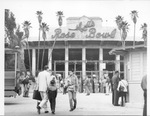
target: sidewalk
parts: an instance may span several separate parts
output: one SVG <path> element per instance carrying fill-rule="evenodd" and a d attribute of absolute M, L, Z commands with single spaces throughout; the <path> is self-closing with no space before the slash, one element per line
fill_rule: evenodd
<path fill-rule="evenodd" d="M 58 95 L 56 101 L 56 114 L 54 115 L 90 115 L 88 116 L 94 115 L 98 115 L 102 116 L 107 115 L 115 115 L 113 116 L 120 115 L 127 115 L 132 116 L 130 115 L 138 116 L 142 116 L 142 110 L 143 112 L 142 105 L 140 104 L 127 103 L 125 107 L 117 106 L 113 106 L 111 102 L 111 93 L 110 95 L 106 95 L 102 93 L 93 93 L 89 96 L 85 96 L 87 95 L 84 93 L 77 93 L 77 107 L 74 111 L 70 112 L 69 109 L 70 111 L 69 103 L 68 94 L 63 95 L 62 93 L 58 93 Z M 32 99 L 32 95 L 33 95 L 32 91 L 31 91 L 28 98 L 25 98 L 21 96 L 17 96 L 16 98 L 5 98 L 5 114 L 10 116 L 14 115 L 12 116 L 40 116 L 37 113 L 36 105 L 37 101 Z M 41 110 L 41 115 L 43 116 L 47 116 L 51 115 L 51 114 L 50 105 L 48 101 L 48 108 L 50 112 L 50 113 L 46 114 L 45 114 L 43 110 Z"/>
<path fill-rule="evenodd" d="M 143 104 L 135 103 L 126 103 L 125 107 L 117 106 L 113 106 L 112 103 L 112 94 L 106 95 L 103 93 L 91 93 L 90 96 L 86 96 L 86 94 L 84 93 L 77 93 L 77 108 L 73 112 L 69 112 L 69 103 L 68 94 L 63 95 L 62 93 L 58 93 L 57 99 L 56 110 L 56 115 L 90 115 L 135 115 L 142 116 L 143 106 Z M 33 90 L 31 88 L 30 93 L 30 98 L 32 98 L 32 94 Z"/>
<path fill-rule="evenodd" d="M 107 96 L 106 95 L 102 93 L 98 93 L 92 94 L 89 96 L 85 96 L 85 94 L 80 93 L 78 94 L 77 95 L 77 102 L 78 100 L 77 108 L 74 112 L 73 115 L 104 115 L 141 115 L 142 113 L 142 108 L 140 103 L 140 105 L 135 104 L 127 103 L 125 107 L 117 106 L 113 106 L 111 101 L 111 94 Z M 61 106 L 64 106 L 65 109 L 61 109 L 60 105 L 58 104 L 57 110 L 60 111 L 62 111 L 61 113 L 63 114 L 63 111 L 67 109 L 69 110 L 69 104 L 68 95 L 64 96 L 60 94 L 59 94 L 57 99 L 58 103 L 62 103 Z M 62 102 L 64 101 L 60 101 L 61 98 L 65 99 L 66 104 L 65 105 Z M 67 107 L 66 105 L 67 104 L 68 104 Z M 68 114 L 73 114 L 71 113 L 70 113 Z"/>

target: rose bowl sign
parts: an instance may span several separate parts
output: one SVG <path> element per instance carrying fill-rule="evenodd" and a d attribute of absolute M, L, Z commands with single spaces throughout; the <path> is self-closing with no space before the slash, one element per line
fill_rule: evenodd
<path fill-rule="evenodd" d="M 95 28 L 95 24 L 93 20 L 91 20 L 87 21 L 84 25 L 81 21 L 79 24 L 77 24 L 75 28 L 71 29 L 72 28 L 69 28 L 67 33 L 63 33 L 62 30 L 63 29 L 58 28 L 54 30 L 55 34 L 51 36 L 52 40 L 54 38 L 76 38 L 77 32 L 80 32 L 80 34 L 85 33 L 86 33 L 84 38 L 98 38 L 96 39 L 101 38 L 114 38 L 116 34 L 116 31 L 118 30 L 114 29 L 110 32 L 97 32 L 97 29 Z"/>

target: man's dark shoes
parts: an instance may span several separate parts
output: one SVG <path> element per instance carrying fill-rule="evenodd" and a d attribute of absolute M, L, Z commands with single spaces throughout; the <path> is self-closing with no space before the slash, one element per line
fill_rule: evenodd
<path fill-rule="evenodd" d="M 38 107 L 40 103 L 41 102 L 37 102 L 37 107 L 35 108 L 39 108 Z"/>
<path fill-rule="evenodd" d="M 76 109 L 76 105 L 74 105 L 73 110 Z"/>
<path fill-rule="evenodd" d="M 55 114 L 54 110 L 53 112 L 52 110 L 52 114 Z"/>
<path fill-rule="evenodd" d="M 75 109 L 73 108 L 72 108 L 68 111 L 73 111 Z"/>
<path fill-rule="evenodd" d="M 49 111 L 45 111 L 45 113 L 49 113 Z"/>
<path fill-rule="evenodd" d="M 37 106 L 37 111 L 39 115 L 40 113 L 40 111 L 41 107 L 39 106 Z"/>
<path fill-rule="evenodd" d="M 117 105 L 113 105 L 116 106 L 120 106 L 118 103 Z"/>

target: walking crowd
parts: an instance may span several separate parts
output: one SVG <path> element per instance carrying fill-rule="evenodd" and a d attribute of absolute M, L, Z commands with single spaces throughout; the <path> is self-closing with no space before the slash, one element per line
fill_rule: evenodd
<path fill-rule="evenodd" d="M 56 99 L 58 91 L 58 90 L 62 92 L 64 94 L 68 93 L 69 103 L 70 107 L 69 111 L 72 111 L 76 109 L 77 104 L 77 100 L 76 95 L 79 90 L 79 80 L 73 71 L 69 71 L 69 74 L 67 78 L 64 79 L 60 76 L 62 75 L 54 75 L 47 65 L 46 64 L 43 71 L 39 72 L 36 76 L 35 80 L 31 78 L 33 77 L 32 76 L 29 71 L 28 73 L 23 72 L 19 75 L 20 77 L 19 81 L 22 92 L 23 93 L 19 93 L 24 97 L 28 97 L 29 93 L 29 89 L 32 82 L 34 81 L 36 84 L 34 88 L 36 90 L 38 90 L 40 95 L 41 99 L 37 100 L 37 111 L 39 115 L 41 113 L 41 109 L 45 109 L 44 110 L 45 113 L 49 113 L 47 104 L 49 99 L 49 101 L 52 115 L 53 114 L 55 114 L 56 103 Z M 109 73 L 104 73 L 103 78 L 98 82 L 99 84 L 99 91 L 102 90 L 102 91 L 105 95 L 109 95 L 109 93 L 112 93 L 112 104 L 115 106 L 120 106 L 124 107 L 126 102 L 127 102 L 127 94 L 129 90 L 128 89 L 128 82 L 123 78 L 125 77 L 118 72 L 120 71 L 115 71 L 114 75 L 113 75 L 111 79 L 108 74 Z M 95 93 L 95 74 L 93 77 L 87 76 L 86 77 L 84 80 L 83 84 L 84 88 L 83 89 L 86 94 L 86 96 L 89 96 L 91 92 Z M 147 81 L 143 80 L 147 77 L 143 77 L 145 78 L 142 80 L 141 86 L 144 92 L 144 99 L 145 99 L 143 112 L 143 116 L 145 116 L 145 114 L 147 106 L 147 101 L 146 94 L 147 90 L 145 82 Z M 121 101 L 120 103 L 118 102 Z"/>
<path fill-rule="evenodd" d="M 57 92 L 57 90 L 60 86 L 59 87 L 59 82 L 57 81 L 61 81 L 57 77 L 53 75 L 51 69 L 50 71 L 48 66 L 45 66 L 44 69 L 44 71 L 42 71 L 38 74 L 37 79 L 37 84 L 36 91 L 37 89 L 40 93 L 42 100 L 37 102 L 37 110 L 39 115 L 41 112 L 42 107 L 45 111 L 45 113 L 47 113 L 49 112 L 47 108 L 47 103 L 49 99 L 49 101 L 52 115 L 53 114 L 55 114 L 56 100 L 58 90 Z M 76 97 L 76 93 L 78 88 L 78 80 L 77 76 L 72 72 L 74 71 L 69 71 L 69 76 L 65 79 L 64 88 L 64 93 L 68 92 L 70 107 L 70 111 L 72 111 L 76 109 L 77 101 Z"/>

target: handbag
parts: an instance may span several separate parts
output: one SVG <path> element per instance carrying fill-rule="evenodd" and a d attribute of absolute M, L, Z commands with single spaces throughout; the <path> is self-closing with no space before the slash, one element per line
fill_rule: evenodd
<path fill-rule="evenodd" d="M 65 95 L 67 92 L 67 90 L 68 86 L 66 86 L 62 89 L 64 89 L 63 92 Z"/>
<path fill-rule="evenodd" d="M 29 83 L 29 79 L 27 78 L 23 80 L 22 83 L 24 84 L 28 84 Z"/>
<path fill-rule="evenodd" d="M 42 100 L 40 93 L 38 90 L 34 90 L 33 93 L 33 97 L 32 98 L 36 100 Z"/>
<path fill-rule="evenodd" d="M 123 92 L 124 91 L 124 87 L 122 86 L 119 87 L 119 92 Z"/>

